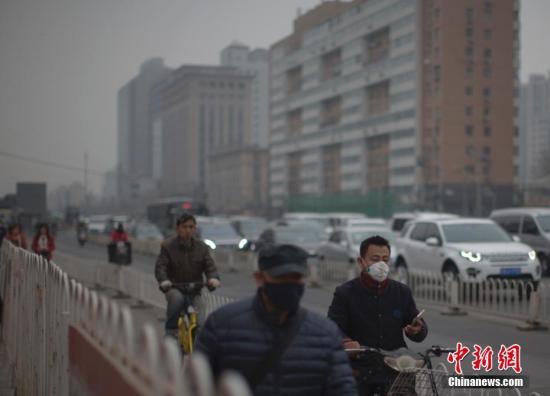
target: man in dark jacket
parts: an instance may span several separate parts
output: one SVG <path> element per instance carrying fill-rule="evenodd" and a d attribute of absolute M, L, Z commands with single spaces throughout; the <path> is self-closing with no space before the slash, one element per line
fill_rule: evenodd
<path fill-rule="evenodd" d="M 360 256 L 357 261 L 362 269 L 360 276 L 336 288 L 331 305 L 328 312 L 328 317 L 336 323 L 346 337 L 344 344 L 346 348 L 356 348 L 362 345 L 390 351 L 407 346 L 403 336 L 403 331 L 411 341 L 420 342 L 424 340 L 427 335 L 427 325 L 423 319 L 414 317 L 419 313 L 409 287 L 399 282 L 387 278 L 389 271 L 390 246 L 387 240 L 379 236 L 375 236 L 362 241 L 360 248 Z"/>
<path fill-rule="evenodd" d="M 257 295 L 225 306 L 210 314 L 198 336 L 195 350 L 205 353 L 216 377 L 224 370 L 237 370 L 248 382 L 254 395 L 316 396 L 357 395 L 356 387 L 347 356 L 342 347 L 342 337 L 334 323 L 299 306 L 304 290 L 304 277 L 307 272 L 306 260 L 308 255 L 303 249 L 291 245 L 266 246 L 260 251 L 258 262 L 259 270 L 254 275 L 258 286 Z"/>
<path fill-rule="evenodd" d="M 411 291 L 405 284 L 386 278 L 389 272 L 390 246 L 387 240 L 377 235 L 364 240 L 361 244 L 358 262 L 362 270 L 360 276 L 337 287 L 327 316 L 336 323 L 344 334 L 344 348 L 358 349 L 361 345 L 388 351 L 406 347 L 403 331 L 411 341 L 420 342 L 427 336 L 427 326 L 423 319 L 417 317 L 418 313 Z M 359 394 L 364 395 L 372 395 L 379 385 L 387 390 L 395 378 L 395 372 L 385 366 L 379 356 L 370 356 L 369 361 L 358 362 L 360 372 L 369 372 L 368 376 L 361 375 L 362 379 L 359 384 Z"/>
<path fill-rule="evenodd" d="M 177 222 L 177 235 L 167 239 L 162 243 L 160 253 L 155 264 L 155 276 L 161 289 L 165 294 L 167 302 L 167 317 L 165 325 L 166 335 L 176 338 L 178 332 L 177 325 L 180 312 L 199 294 L 195 292 L 184 295 L 179 289 L 173 288 L 173 284 L 203 282 L 203 274 L 205 275 L 209 286 L 215 288 L 220 286 L 218 271 L 207 246 L 201 241 L 195 238 L 196 222 L 195 217 L 189 214 L 182 214 Z"/>

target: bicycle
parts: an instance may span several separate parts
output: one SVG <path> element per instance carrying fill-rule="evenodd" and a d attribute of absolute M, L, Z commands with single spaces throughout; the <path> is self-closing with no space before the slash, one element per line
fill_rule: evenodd
<path fill-rule="evenodd" d="M 431 361 L 432 356 L 440 357 L 443 353 L 452 353 L 456 349 L 433 346 L 424 353 L 413 353 L 405 348 L 401 348 L 395 351 L 386 351 L 375 348 L 365 347 L 354 349 L 346 349 L 358 384 L 359 396 L 414 396 L 418 394 L 424 396 L 439 396 L 438 390 L 442 388 L 442 382 L 447 373 L 434 370 Z M 420 394 L 415 391 L 421 389 Z"/>
<path fill-rule="evenodd" d="M 190 283 L 177 283 L 172 285 L 172 288 L 175 288 L 179 290 L 187 300 L 186 305 L 180 312 L 178 322 L 178 342 L 181 349 L 184 354 L 189 354 L 193 352 L 195 338 L 199 328 L 197 310 L 193 304 L 193 298 L 200 296 L 202 288 L 206 287 L 208 290 L 212 291 L 216 288 L 210 286 L 206 283 L 200 282 L 192 282 Z"/>

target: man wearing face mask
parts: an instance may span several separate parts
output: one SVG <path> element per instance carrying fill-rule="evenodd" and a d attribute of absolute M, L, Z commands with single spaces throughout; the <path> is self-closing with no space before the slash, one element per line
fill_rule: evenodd
<path fill-rule="evenodd" d="M 356 387 L 347 356 L 342 347 L 342 336 L 333 322 L 299 306 L 304 290 L 308 254 L 301 248 L 291 245 L 271 246 L 263 247 L 259 253 L 258 271 L 253 274 L 258 287 L 256 296 L 226 305 L 211 314 L 196 339 L 195 350 L 206 354 L 216 378 L 224 370 L 236 370 L 246 379 L 254 395 L 304 395 L 357 395 Z"/>
<path fill-rule="evenodd" d="M 389 272 L 390 246 L 387 240 L 379 236 L 374 236 L 362 241 L 360 248 L 360 256 L 357 261 L 362 270 L 360 276 L 336 288 L 327 316 L 334 321 L 345 335 L 344 344 L 345 348 L 357 348 L 361 345 L 391 351 L 407 346 L 403 336 L 403 332 L 411 340 L 415 342 L 422 342 L 427 335 L 427 326 L 424 320 L 416 317 L 418 310 L 409 287 L 397 281 L 387 278 Z"/>

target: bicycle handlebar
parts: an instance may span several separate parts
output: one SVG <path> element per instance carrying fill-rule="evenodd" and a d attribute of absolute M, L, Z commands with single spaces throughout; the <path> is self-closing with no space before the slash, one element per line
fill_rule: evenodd
<path fill-rule="evenodd" d="M 433 354 L 433 355 L 438 357 L 446 353 L 453 353 L 457 350 L 454 348 L 442 347 L 438 345 L 435 345 L 426 351 L 426 354 Z"/>
<path fill-rule="evenodd" d="M 209 291 L 214 291 L 216 288 L 204 282 L 185 282 L 183 283 L 174 283 L 172 284 L 172 288 L 176 288 L 183 292 L 184 290 L 189 291 L 201 291 L 199 290 L 206 287 Z"/>

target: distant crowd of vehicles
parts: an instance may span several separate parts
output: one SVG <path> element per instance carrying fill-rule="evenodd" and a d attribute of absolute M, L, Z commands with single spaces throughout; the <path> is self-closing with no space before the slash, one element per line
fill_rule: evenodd
<path fill-rule="evenodd" d="M 304 248 L 315 260 L 336 265 L 354 264 L 358 256 L 361 241 L 373 235 L 380 235 L 389 240 L 392 247 L 391 266 L 397 277 L 406 283 L 411 270 L 436 271 L 447 277 L 465 280 L 480 280 L 504 278 L 522 279 L 538 282 L 543 275 L 550 275 L 550 209 L 540 208 L 516 208 L 495 210 L 488 219 L 466 218 L 448 213 L 418 212 L 395 213 L 390 220 L 369 217 L 360 213 L 318 213 L 290 212 L 273 221 L 251 216 L 210 216 L 206 204 L 184 197 L 176 197 L 155 202 L 147 207 L 147 220 L 136 221 L 126 216 L 89 216 L 87 232 L 109 234 L 115 225 L 121 223 L 134 240 L 160 240 L 174 232 L 176 218 L 183 212 L 195 213 L 198 222 L 197 235 L 213 250 L 234 250 L 257 251 L 267 244 L 291 243 Z"/>

